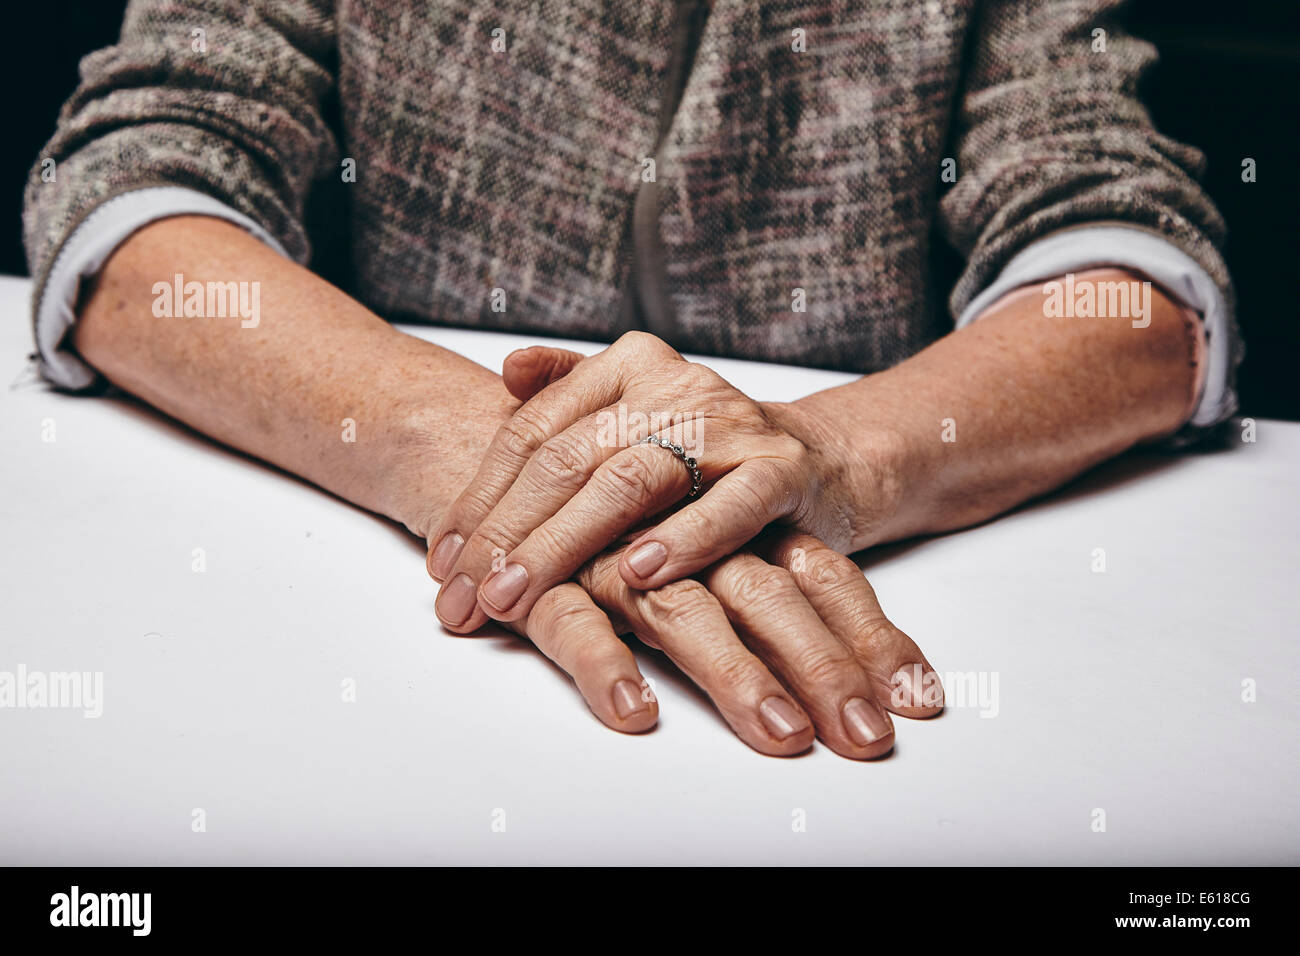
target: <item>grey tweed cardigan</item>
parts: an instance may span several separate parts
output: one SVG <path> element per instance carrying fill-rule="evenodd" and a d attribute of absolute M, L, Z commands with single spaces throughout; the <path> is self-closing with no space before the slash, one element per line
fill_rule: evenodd
<path fill-rule="evenodd" d="M 132 0 L 118 44 L 85 57 L 80 84 L 42 156 L 57 161 L 57 182 L 30 179 L 24 219 L 29 264 L 40 286 L 69 231 L 104 200 L 145 185 L 174 184 L 206 192 L 260 223 L 302 262 L 310 255 L 303 210 L 314 178 L 356 173 L 346 184 L 357 294 L 381 314 L 459 325 L 606 339 L 635 323 L 658 332 L 682 350 L 869 372 L 895 364 L 952 328 L 952 320 L 1026 243 L 1072 225 L 1115 220 L 1155 232 L 1188 253 L 1233 301 L 1221 251 L 1224 223 L 1195 182 L 1204 160 L 1198 152 L 1158 134 L 1134 92 L 1154 48 L 1123 33 L 1114 19 L 1119 0 L 761 0 L 513 0 L 280 0 Z M 930 265 L 933 241 L 951 242 L 966 264 L 954 290 L 934 288 Z M 334 129 L 322 105 L 336 91 L 341 115 Z"/>

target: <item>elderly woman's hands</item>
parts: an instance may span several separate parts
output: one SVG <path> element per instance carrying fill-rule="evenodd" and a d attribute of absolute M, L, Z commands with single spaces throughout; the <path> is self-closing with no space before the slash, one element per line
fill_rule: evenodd
<path fill-rule="evenodd" d="M 625 548 L 618 570 L 632 588 L 651 589 L 693 573 L 736 551 L 769 524 L 780 522 L 809 533 L 835 549 L 847 552 L 863 518 L 853 501 L 863 490 L 846 488 L 847 445 L 835 431 L 793 406 L 755 403 L 705 366 L 688 362 L 655 336 L 632 332 L 596 356 L 573 363 L 573 354 L 554 349 L 525 350 L 510 357 L 504 375 L 513 393 L 528 400 L 497 433 L 474 480 L 447 512 L 432 539 L 430 570 L 446 583 L 436 605 L 442 623 L 453 631 L 470 632 L 490 617 L 507 623 L 525 618 L 537 599 L 633 527 L 681 502 L 691 493 L 693 461 L 707 488 Z M 896 490 L 885 469 L 854 469 L 880 478 L 870 497 L 879 513 L 887 512 Z M 681 454 L 640 441 L 652 433 L 682 448 Z"/>
<path fill-rule="evenodd" d="M 862 533 L 849 516 L 837 469 L 825 451 L 836 443 L 789 406 L 758 406 L 707 370 L 686 362 L 661 343 L 635 335 L 616 346 L 627 353 L 644 345 L 659 361 L 655 374 L 634 375 L 628 353 L 605 371 L 626 376 L 625 403 L 638 396 L 633 413 L 612 418 L 629 432 L 593 419 L 611 399 L 598 374 L 571 395 L 553 386 L 594 360 L 552 348 L 521 350 L 507 360 L 504 376 L 509 391 L 523 400 L 552 385 L 551 403 L 529 402 L 523 422 L 549 422 L 532 433 L 519 420 L 502 428 L 477 477 L 429 537 L 428 571 L 443 584 L 437 608 L 448 629 L 464 633 L 484 623 L 475 581 L 507 567 L 547 521 L 589 497 L 570 541 L 535 551 L 537 575 L 508 621 L 571 675 L 593 711 L 609 726 L 625 731 L 647 730 L 657 719 L 657 706 L 619 633 L 630 631 L 668 655 L 713 701 L 739 736 L 759 752 L 785 756 L 805 751 L 815 735 L 836 752 L 857 759 L 881 756 L 894 745 L 889 711 L 911 717 L 931 717 L 943 709 L 943 692 L 937 676 L 913 641 L 889 622 L 857 565 L 838 552 Z M 659 431 L 686 447 L 694 439 L 722 464 L 700 463 L 706 480 L 723 475 L 707 497 L 641 532 L 623 532 L 671 506 L 690 489 L 689 472 L 667 449 L 643 446 L 633 470 L 644 467 L 644 480 L 628 484 L 621 469 L 604 489 L 588 487 L 650 423 L 634 417 L 643 407 L 656 414 L 676 412 Z M 565 414 L 587 418 L 568 440 L 591 455 L 564 474 L 535 466 L 537 455 L 557 463 L 546 443 L 565 432 Z M 676 550 L 676 561 L 655 573 L 637 574 L 631 555 L 649 540 Z M 706 417 L 688 419 L 667 398 L 696 382 L 688 412 Z M 769 525 L 780 516 L 821 530 L 838 548 L 797 529 Z M 707 541 L 692 533 L 695 521 L 724 523 Z M 748 487 L 747 462 L 764 459 Z M 730 476 L 731 494 L 717 494 Z M 705 503 L 701 518 L 686 514 Z M 604 550 L 622 536 L 622 547 Z M 880 494 L 882 515 L 889 496 Z"/>

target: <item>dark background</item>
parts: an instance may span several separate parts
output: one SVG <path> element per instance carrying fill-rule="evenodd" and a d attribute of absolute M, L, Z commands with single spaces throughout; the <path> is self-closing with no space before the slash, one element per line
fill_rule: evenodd
<path fill-rule="evenodd" d="M 1246 339 L 1247 355 L 1239 376 L 1242 414 L 1300 420 L 1300 368 L 1300 314 L 1293 277 L 1300 269 L 1295 257 L 1300 214 L 1296 176 L 1300 176 L 1300 4 L 1293 0 L 1136 0 L 1128 9 L 1130 29 L 1158 45 L 1162 61 L 1149 75 L 1143 95 L 1161 131 L 1206 152 L 1208 163 L 1204 184 L 1227 220 L 1230 232 L 1226 255 L 1237 288 L 1239 320 Z M 52 132 L 59 107 L 75 87 L 80 56 L 115 41 L 125 3 L 121 0 L 39 0 L 22 6 L 18 28 L 8 36 L 0 74 L 9 120 L 3 127 L 7 139 L 0 160 L 0 220 L 0 274 L 26 274 L 20 229 L 22 187 L 40 150 Z M 1241 160 L 1247 156 L 1257 160 L 1257 183 L 1241 182 Z M 340 256 L 338 236 L 317 250 L 326 259 Z"/>

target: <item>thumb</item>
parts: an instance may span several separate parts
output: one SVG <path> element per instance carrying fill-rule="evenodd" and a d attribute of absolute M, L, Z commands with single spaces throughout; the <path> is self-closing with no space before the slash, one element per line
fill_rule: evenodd
<path fill-rule="evenodd" d="M 502 375 L 507 390 L 517 399 L 525 402 L 548 385 L 566 375 L 585 358 L 582 354 L 565 349 L 547 346 L 536 346 L 513 351 L 503 362 Z"/>

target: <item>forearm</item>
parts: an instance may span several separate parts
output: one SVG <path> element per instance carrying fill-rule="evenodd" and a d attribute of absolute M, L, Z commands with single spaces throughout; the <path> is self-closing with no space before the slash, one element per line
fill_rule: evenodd
<path fill-rule="evenodd" d="M 845 480 L 860 493 L 853 500 L 853 550 L 881 542 L 962 527 L 984 520 L 1056 487 L 1098 463 L 1138 443 L 1172 433 L 1190 413 L 1195 385 L 1195 330 L 1181 309 L 1152 287 L 1150 326 L 1136 329 L 1127 318 L 1046 318 L 1041 288 L 1010 296 L 977 322 L 946 337 L 892 369 L 811 396 L 795 404 L 821 422 L 843 422 L 832 438 L 845 465 Z M 1094 270 L 1077 281 L 1129 281 L 1136 277 L 1118 270 Z"/>
<path fill-rule="evenodd" d="M 421 535 L 472 476 L 495 428 L 515 406 L 496 374 L 456 354 L 400 332 L 337 289 L 228 223 L 205 217 L 177 217 L 156 222 L 134 234 L 113 254 L 81 306 L 74 340 L 78 352 L 112 382 L 203 433 L 300 476 L 360 506 L 399 520 Z M 184 317 L 178 302 L 174 318 L 154 315 L 154 283 L 171 281 L 178 272 L 186 281 L 259 282 L 260 314 L 254 328 L 239 319 Z"/>

